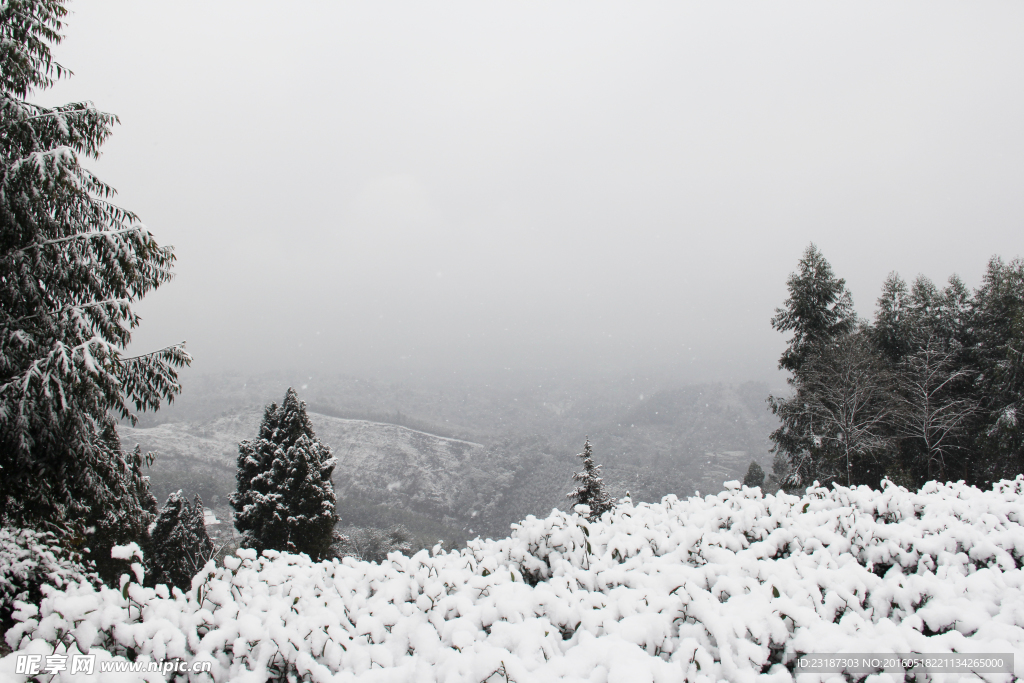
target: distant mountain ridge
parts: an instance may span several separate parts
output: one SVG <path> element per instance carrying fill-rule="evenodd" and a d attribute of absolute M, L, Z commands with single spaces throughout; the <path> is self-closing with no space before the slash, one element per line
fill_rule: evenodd
<path fill-rule="evenodd" d="M 354 513 L 364 525 L 373 519 L 364 519 L 367 505 L 406 511 L 439 523 L 448 536 L 468 536 L 474 518 L 492 518 L 511 476 L 505 469 L 510 465 L 492 460 L 483 444 L 431 434 L 400 425 L 332 417 L 310 412 L 309 416 L 319 439 L 330 446 L 338 462 L 333 476 L 344 523 Z M 170 493 L 181 488 L 189 495 L 198 493 L 207 505 L 230 520 L 227 496 L 234 490 L 238 442 L 255 437 L 263 411 L 250 409 L 238 414 L 218 417 L 204 424 L 170 423 L 147 428 L 118 427 L 123 442 L 158 454 L 149 472 L 153 492 L 161 503 Z M 356 509 L 347 512 L 346 502 L 356 502 Z"/>
<path fill-rule="evenodd" d="M 401 522 L 418 534 L 457 543 L 477 535 L 505 535 L 509 525 L 530 514 L 547 515 L 553 507 L 564 508 L 583 438 L 589 435 L 612 496 L 620 497 L 629 491 L 635 501 L 655 501 L 667 494 L 717 493 L 725 480 L 742 478 L 752 458 L 769 467 L 767 436 L 774 420 L 764 407 L 765 386 L 702 385 L 629 394 L 630 385 L 616 395 L 594 396 L 562 388 L 461 396 L 440 393 L 437 397 L 396 388 L 367 387 L 362 390 L 375 398 L 363 406 L 349 397 L 347 403 L 322 390 L 308 413 L 318 436 L 339 458 L 334 477 L 343 523 L 377 527 Z M 153 490 L 161 501 L 180 487 L 188 494 L 196 493 L 230 525 L 227 497 L 234 489 L 238 441 L 255 438 L 263 408 L 249 404 L 204 419 L 120 428 L 123 443 L 158 453 L 150 472 Z M 425 418 L 411 413 L 410 406 L 424 410 Z"/>

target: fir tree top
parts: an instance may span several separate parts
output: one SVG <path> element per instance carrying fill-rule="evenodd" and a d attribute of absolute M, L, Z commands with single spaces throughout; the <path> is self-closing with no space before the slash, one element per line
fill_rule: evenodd
<path fill-rule="evenodd" d="M 856 322 L 851 295 L 846 288 L 844 279 L 835 277 L 830 264 L 812 242 L 808 247 L 798 264 L 798 270 L 788 278 L 787 285 L 790 295 L 771 321 L 772 327 L 780 332 L 793 331 L 794 335 L 779 362 L 779 368 L 796 372 L 800 369 L 812 348 L 817 345 L 847 334 L 853 330 Z"/>
<path fill-rule="evenodd" d="M 306 402 L 298 400 L 297 392 L 290 386 L 280 407 L 275 402 L 265 408 L 264 419 L 260 426 L 259 437 L 273 443 L 284 450 L 294 446 L 300 437 L 304 436 L 312 440 L 316 438 L 306 411 Z"/>

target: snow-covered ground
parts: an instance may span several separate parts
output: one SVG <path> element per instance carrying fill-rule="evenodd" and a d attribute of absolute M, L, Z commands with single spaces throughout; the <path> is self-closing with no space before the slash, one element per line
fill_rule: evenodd
<path fill-rule="evenodd" d="M 799 653 L 1013 653 L 1016 677 L 1024 677 L 1024 478 L 983 491 L 957 484 L 930 484 L 917 494 L 889 485 L 881 492 L 863 488 L 809 489 L 805 496 L 768 496 L 734 484 L 717 496 L 635 505 L 625 502 L 595 524 L 580 515 L 555 512 L 546 519 L 527 518 L 505 539 L 474 542 L 462 551 L 392 555 L 381 565 L 349 560 L 315 563 L 302 556 L 241 550 L 220 569 L 209 564 L 186 594 L 128 583 L 122 591 L 84 585 L 51 591 L 40 606 L 23 605 L 20 624 L 7 634 L 8 643 L 20 652 L 51 653 L 90 648 L 104 658 L 209 660 L 216 681 L 264 680 L 458 682 L 600 681 L 605 682 L 795 680 L 790 667 Z M 0 676 L 18 680 L 12 654 L 0 661 Z M 933 674 L 931 680 L 978 680 L 972 673 Z M 796 681 L 843 680 L 839 674 L 800 674 Z M 983 680 L 1012 680 L 1011 674 L 984 674 Z M 53 680 L 74 680 L 66 671 Z M 884 674 L 870 680 L 900 680 Z"/>

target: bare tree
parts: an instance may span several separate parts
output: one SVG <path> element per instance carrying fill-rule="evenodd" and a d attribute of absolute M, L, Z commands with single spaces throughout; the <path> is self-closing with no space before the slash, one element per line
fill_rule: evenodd
<path fill-rule="evenodd" d="M 942 340 L 933 334 L 918 345 L 916 351 L 907 355 L 898 366 L 898 389 L 896 393 L 897 409 L 893 419 L 899 436 L 919 440 L 925 450 L 928 478 L 946 479 L 946 459 L 954 452 L 964 448 L 959 440 L 978 408 L 977 401 L 965 394 L 957 395 L 956 388 L 970 378 L 970 370 L 960 362 L 960 347 L 954 340 Z"/>
<path fill-rule="evenodd" d="M 808 448 L 793 464 L 801 479 L 808 480 L 810 476 L 825 481 L 845 481 L 848 486 L 853 484 L 855 467 L 859 472 L 878 462 L 891 452 L 893 444 L 889 426 L 893 410 L 889 375 L 863 334 L 855 333 L 838 340 L 827 348 L 812 355 L 798 374 L 800 391 L 795 399 L 810 436 Z"/>

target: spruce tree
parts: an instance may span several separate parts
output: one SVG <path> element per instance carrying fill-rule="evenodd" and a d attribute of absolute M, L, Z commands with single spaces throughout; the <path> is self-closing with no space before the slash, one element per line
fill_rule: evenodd
<path fill-rule="evenodd" d="M 329 447 L 318 441 L 307 415 L 305 403 L 299 401 L 296 392 L 289 387 L 281 407 L 272 404 L 266 408 L 257 440 L 240 442 L 236 473 L 237 487 L 229 500 L 235 511 L 235 526 L 242 534 L 242 544 L 260 551 L 267 549 L 307 554 L 317 561 L 329 553 L 337 521 L 336 498 L 331 478 L 336 462 Z"/>
<path fill-rule="evenodd" d="M 164 506 L 160 511 L 152 531 L 151 551 L 148 559 L 150 564 L 150 581 L 155 584 L 164 584 L 177 587 L 183 591 L 191 588 L 191 580 L 214 554 L 214 546 L 205 528 L 204 509 L 198 494 L 191 505 L 180 490 L 169 496 Z"/>
<path fill-rule="evenodd" d="M 69 71 L 52 60 L 51 46 L 61 42 L 65 0 L 10 0 L 0 4 L 0 192 L 0 519 L 5 523 L 45 525 L 66 531 L 88 516 L 116 509 L 117 497 L 107 476 L 130 467 L 125 453 L 109 447 L 103 435 L 110 417 L 135 420 L 134 411 L 156 409 L 180 391 L 175 370 L 191 361 L 180 344 L 134 358 L 123 353 L 139 320 L 131 305 L 172 277 L 173 250 L 160 246 L 133 213 L 110 203 L 115 190 L 80 165 L 80 158 L 96 159 L 117 118 L 82 102 L 47 108 L 25 100 L 32 92 L 46 88 Z"/>
<path fill-rule="evenodd" d="M 743 481 L 743 485 L 751 488 L 760 487 L 764 484 L 765 476 L 765 472 L 756 461 L 751 461 L 750 465 Z"/>
<path fill-rule="evenodd" d="M 603 480 L 600 476 L 601 465 L 594 463 L 591 445 L 587 437 L 583 452 L 577 455 L 583 462 L 583 471 L 573 473 L 573 480 L 580 484 L 566 496 L 572 500 L 572 506 L 583 504 L 590 506 L 589 521 L 597 521 L 603 513 L 613 509 L 614 505 L 604 488 Z"/>
<path fill-rule="evenodd" d="M 910 295 L 906 283 L 893 271 L 887 277 L 883 285 L 883 291 L 877 302 L 875 320 L 870 332 L 872 340 L 887 361 L 892 364 L 898 363 L 911 349 L 911 336 L 913 332 L 913 324 L 908 300 Z"/>
<path fill-rule="evenodd" d="M 974 426 L 975 436 L 973 449 L 978 457 L 970 466 L 973 471 L 964 473 L 966 479 L 984 485 L 1003 477 L 1012 477 L 1024 470 L 1024 260 L 1016 259 L 1008 263 L 994 256 L 989 262 L 980 287 L 974 294 L 971 309 L 971 346 L 969 359 L 976 371 L 975 394 L 981 408 Z"/>
<path fill-rule="evenodd" d="M 856 321 L 851 295 L 846 289 L 845 280 L 835 277 L 831 266 L 813 243 L 806 250 L 799 262 L 797 272 L 791 274 L 787 282 L 789 297 L 771 320 L 772 328 L 782 332 L 794 332 L 779 362 L 779 368 L 795 372 L 800 369 L 810 354 L 820 347 L 853 331 Z"/>

